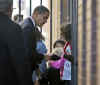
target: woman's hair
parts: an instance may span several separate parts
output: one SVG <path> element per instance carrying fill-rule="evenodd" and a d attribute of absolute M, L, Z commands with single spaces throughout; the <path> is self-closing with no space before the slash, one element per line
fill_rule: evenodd
<path fill-rule="evenodd" d="M 63 23 L 60 30 L 61 30 L 61 37 L 65 38 L 68 42 L 69 41 L 71 40 L 71 24 Z"/>

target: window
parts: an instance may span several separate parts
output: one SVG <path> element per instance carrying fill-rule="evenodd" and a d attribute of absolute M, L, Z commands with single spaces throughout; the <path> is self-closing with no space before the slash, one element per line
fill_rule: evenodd
<path fill-rule="evenodd" d="M 61 23 L 66 22 L 71 23 L 72 21 L 72 0 L 61 0 Z"/>

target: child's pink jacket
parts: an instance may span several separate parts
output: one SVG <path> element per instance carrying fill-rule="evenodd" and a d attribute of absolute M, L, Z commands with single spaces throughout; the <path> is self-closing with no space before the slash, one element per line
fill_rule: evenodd
<path fill-rule="evenodd" d="M 65 45 L 66 47 L 64 47 L 64 52 L 59 60 L 53 61 L 51 60 L 49 64 L 50 64 L 51 67 L 58 69 L 60 69 L 60 78 L 62 79 L 64 68 L 64 63 L 68 60 L 64 58 L 65 50 L 66 48 L 69 44 L 68 41 Z M 71 49 L 71 46 L 70 47 Z"/>

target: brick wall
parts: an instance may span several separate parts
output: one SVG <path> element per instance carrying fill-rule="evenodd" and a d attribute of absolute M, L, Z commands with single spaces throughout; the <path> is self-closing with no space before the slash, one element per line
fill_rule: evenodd
<path fill-rule="evenodd" d="M 99 49 L 100 51 L 100 36 L 99 38 L 100 30 L 100 10 L 99 12 L 100 6 L 100 0 L 78 0 L 78 85 L 100 85 L 100 74 L 99 76 L 100 72 L 100 54 Z"/>
<path fill-rule="evenodd" d="M 100 8 L 100 0 L 97 0 L 97 18 L 96 16 L 97 20 L 97 85 L 100 85 L 100 36 L 99 38 L 100 34 L 100 10 L 99 12 Z"/>
<path fill-rule="evenodd" d="M 60 9 L 60 0 L 52 0 L 52 16 L 53 14 L 52 19 L 52 41 L 54 44 L 55 40 L 57 40 L 60 36 L 60 12 L 61 14 Z"/>

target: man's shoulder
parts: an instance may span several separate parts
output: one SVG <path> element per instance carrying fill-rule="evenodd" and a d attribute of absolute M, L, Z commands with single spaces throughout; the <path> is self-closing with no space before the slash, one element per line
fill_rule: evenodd
<path fill-rule="evenodd" d="M 27 28 L 33 28 L 34 26 L 30 18 L 27 18 L 21 22 L 20 25 L 22 28 L 22 29 Z"/>
<path fill-rule="evenodd" d="M 8 30 L 11 31 L 17 31 L 15 32 L 20 31 L 21 31 L 21 29 L 20 25 L 12 21 L 9 21 L 8 25 L 9 23 L 9 27 Z"/>

